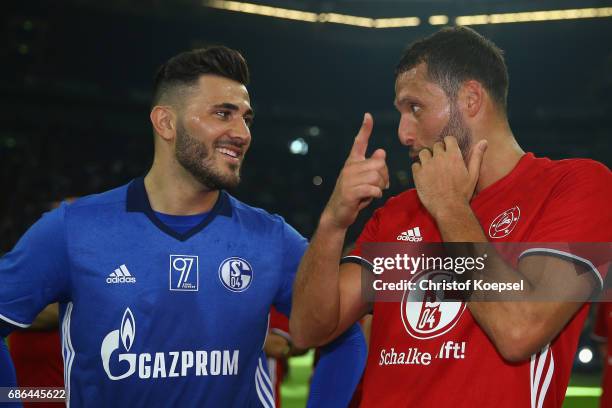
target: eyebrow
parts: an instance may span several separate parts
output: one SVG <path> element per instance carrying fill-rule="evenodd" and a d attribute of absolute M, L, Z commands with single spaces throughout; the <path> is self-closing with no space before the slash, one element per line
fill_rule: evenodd
<path fill-rule="evenodd" d="M 410 96 L 403 96 L 402 98 L 398 100 L 394 100 L 393 103 L 396 108 L 398 108 L 403 105 L 410 103 L 412 103 L 422 105 L 422 102 L 418 99 L 414 97 Z"/>
<path fill-rule="evenodd" d="M 227 103 L 223 103 L 212 106 L 216 109 L 222 108 L 223 109 L 227 109 L 233 111 L 238 111 L 240 110 L 239 106 L 231 103 L 225 102 Z M 245 113 L 246 116 L 249 116 L 254 117 L 254 114 L 253 110 L 249 108 Z"/>

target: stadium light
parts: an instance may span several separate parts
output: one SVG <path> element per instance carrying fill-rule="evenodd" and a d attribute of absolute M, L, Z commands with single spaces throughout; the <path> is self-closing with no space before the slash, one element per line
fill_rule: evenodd
<path fill-rule="evenodd" d="M 317 13 L 236 1 L 224 0 L 204 0 L 204 5 L 211 8 L 286 19 L 315 23 L 334 23 L 366 28 L 395 28 L 420 26 L 421 20 L 417 17 L 374 18 L 336 13 Z M 454 21 L 456 25 L 472 25 L 535 22 L 575 19 L 612 17 L 612 7 L 603 7 L 599 8 L 591 8 L 552 10 L 506 13 L 457 16 Z M 447 25 L 450 18 L 446 15 L 433 15 L 428 18 L 429 25 Z"/>
<path fill-rule="evenodd" d="M 289 143 L 289 149 L 292 154 L 296 154 L 305 155 L 308 153 L 308 145 L 306 141 L 302 138 L 297 138 Z"/>
<path fill-rule="evenodd" d="M 319 16 L 319 21 L 324 23 L 328 22 L 333 23 L 349 25 L 361 27 L 374 27 L 374 19 L 370 18 L 361 17 L 341 14 L 335 13 L 321 13 Z"/>
<path fill-rule="evenodd" d="M 205 5 L 209 7 L 214 8 L 251 14 L 287 19 L 311 22 L 315 22 L 319 21 L 319 14 L 315 13 L 269 6 L 234 1 L 218 0 L 211 0 L 209 1 L 205 1 Z"/>
<path fill-rule="evenodd" d="M 321 131 L 319 127 L 317 126 L 310 126 L 307 131 L 308 135 L 315 137 L 319 136 L 321 133 Z"/>
<path fill-rule="evenodd" d="M 583 364 L 587 364 L 591 362 L 593 359 L 593 354 L 592 350 L 586 347 L 584 347 L 579 351 L 578 356 L 579 361 Z"/>
<path fill-rule="evenodd" d="M 443 25 L 447 24 L 449 20 L 448 16 L 444 15 L 433 15 L 429 17 L 428 21 L 430 25 Z"/>
<path fill-rule="evenodd" d="M 455 22 L 458 25 L 471 25 L 494 24 L 530 22 L 550 21 L 591 18 L 599 18 L 612 16 L 612 7 L 604 7 L 602 8 L 590 8 L 576 9 L 554 10 L 525 12 L 472 15 L 456 17 Z"/>
<path fill-rule="evenodd" d="M 404 17 L 400 18 L 380 18 L 374 20 L 374 28 L 391 28 L 408 27 L 412 27 L 420 25 L 420 19 L 417 17 Z"/>
<path fill-rule="evenodd" d="M 373 18 L 336 13 L 315 13 L 298 10 L 275 7 L 236 1 L 222 0 L 204 0 L 204 5 L 213 8 L 272 17 L 295 20 L 313 23 L 331 23 L 347 25 L 366 28 L 382 28 L 418 26 L 421 20 L 417 17 L 385 18 L 375 19 Z"/>

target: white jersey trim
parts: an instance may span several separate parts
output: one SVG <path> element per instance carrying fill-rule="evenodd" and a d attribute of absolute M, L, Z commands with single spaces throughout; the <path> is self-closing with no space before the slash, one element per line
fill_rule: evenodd
<path fill-rule="evenodd" d="M 259 358 L 259 367 L 258 367 L 263 378 L 268 386 L 268 389 L 271 391 L 273 388 L 272 383 L 269 376 L 264 367 L 261 358 Z"/>
<path fill-rule="evenodd" d="M 277 328 L 273 328 L 269 330 L 272 333 L 282 337 L 290 343 L 293 342 L 289 333 L 283 330 Z M 270 371 L 272 372 L 271 368 Z"/>
<path fill-rule="evenodd" d="M 271 408 L 267 400 L 263 394 L 262 391 L 260 383 L 259 372 L 260 371 L 256 370 L 255 377 L 255 381 L 257 394 L 261 403 L 264 408 Z"/>
<path fill-rule="evenodd" d="M 368 266 L 372 271 L 374 267 L 374 266 L 371 262 L 366 259 L 359 256 L 353 255 L 343 257 L 340 261 L 340 264 L 345 263 L 355 263 Z"/>
<path fill-rule="evenodd" d="M 531 403 L 531 408 L 542 408 L 546 397 L 547 392 L 551 382 L 554 371 L 554 358 L 549 343 L 538 353 L 531 356 L 530 367 Z M 548 356 L 550 356 L 550 361 L 546 374 L 543 378 L 542 376 Z"/>
<path fill-rule="evenodd" d="M 269 357 L 271 358 L 267 358 L 267 362 L 269 370 L 270 376 L 270 378 L 273 384 L 276 384 L 277 379 L 276 376 L 277 362 L 275 358 Z M 273 390 L 273 395 L 275 401 L 276 399 L 276 387 L 273 387 L 272 392 Z"/>
<path fill-rule="evenodd" d="M 523 258 L 524 256 L 542 254 L 552 254 L 563 258 L 567 258 L 571 261 L 577 261 L 581 263 L 594 273 L 599 280 L 602 289 L 604 286 L 603 278 L 593 263 L 587 259 L 570 253 L 554 249 L 546 248 L 532 248 L 527 250 L 526 250 L 519 255 L 519 259 Z"/>
<path fill-rule="evenodd" d="M 255 380 L 256 390 L 260 401 L 264 408 L 275 408 L 275 403 L 272 394 L 271 389 L 272 391 L 270 380 L 263 366 L 261 358 L 258 358 L 258 365 L 256 368 L 255 376 Z"/>
<path fill-rule="evenodd" d="M 554 357 L 551 349 L 550 354 L 550 361 L 549 368 L 546 375 L 540 394 L 538 398 L 538 408 L 542 408 L 551 382 L 554 371 L 555 365 L 554 361 Z"/>
<path fill-rule="evenodd" d="M 263 351 L 265 347 L 265 344 L 267 340 L 270 329 L 270 325 L 271 313 L 268 313 L 267 319 L 266 330 L 265 336 L 262 344 L 261 349 Z"/>
<path fill-rule="evenodd" d="M 30 326 L 31 324 L 32 323 L 29 324 L 17 322 L 1 314 L 0 315 L 0 319 L 1 319 L 10 324 L 21 328 L 26 328 Z"/>
<path fill-rule="evenodd" d="M 70 393 L 71 369 L 75 354 L 74 349 L 72 345 L 70 333 L 71 315 L 73 307 L 72 301 L 67 304 L 67 305 L 62 324 L 62 340 L 64 364 L 64 379 L 66 394 L 66 407 L 70 408 Z"/>

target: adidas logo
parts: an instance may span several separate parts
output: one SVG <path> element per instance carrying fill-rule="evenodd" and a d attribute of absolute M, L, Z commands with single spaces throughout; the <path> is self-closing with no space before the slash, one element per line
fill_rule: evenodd
<path fill-rule="evenodd" d="M 105 281 L 110 284 L 127 283 L 136 283 L 136 278 L 132 276 L 125 265 L 126 264 L 122 264 L 122 265 L 109 275 L 109 276 Z"/>
<path fill-rule="evenodd" d="M 421 242 L 423 239 L 420 232 L 420 228 L 419 227 L 415 227 L 413 228 L 408 230 L 404 232 L 397 236 L 397 241 Z"/>

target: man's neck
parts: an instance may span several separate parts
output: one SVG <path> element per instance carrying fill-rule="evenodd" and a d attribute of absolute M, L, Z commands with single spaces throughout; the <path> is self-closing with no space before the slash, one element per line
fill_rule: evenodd
<path fill-rule="evenodd" d="M 219 194 L 219 190 L 211 190 L 205 187 L 189 174 L 185 171 L 178 170 L 173 172 L 168 169 L 161 169 L 154 163 L 151 169 L 144 179 L 145 188 L 148 196 L 151 207 L 154 211 L 171 215 L 192 215 L 210 211 L 218 199 Z"/>
<path fill-rule="evenodd" d="M 521 158 L 525 153 L 517 143 L 507 123 L 504 123 L 497 126 L 489 128 L 485 133 L 488 144 L 481 166 L 479 179 L 476 188 L 476 194 L 498 181 L 510 173 L 516 166 Z"/>

